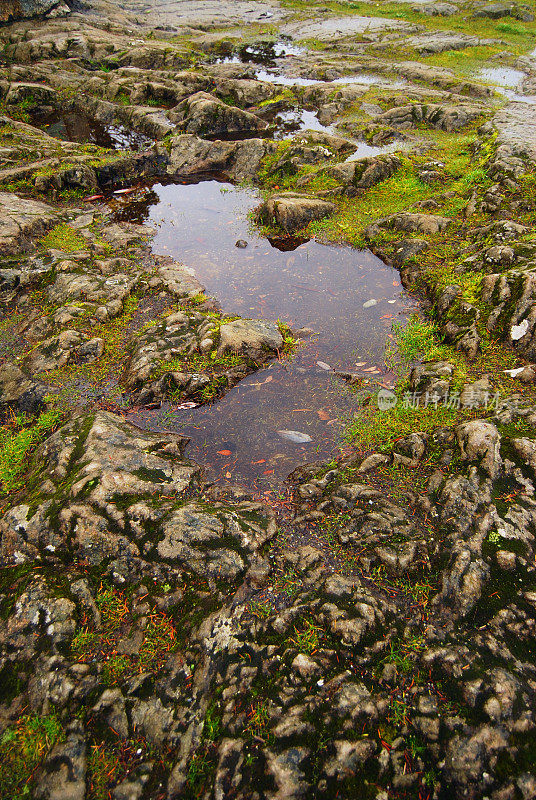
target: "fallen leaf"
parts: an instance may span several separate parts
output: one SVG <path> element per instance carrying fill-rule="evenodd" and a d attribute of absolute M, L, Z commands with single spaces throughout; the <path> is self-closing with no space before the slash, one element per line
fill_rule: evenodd
<path fill-rule="evenodd" d="M 232 477 L 231 472 L 227 471 L 225 474 L 226 479 L 227 478 L 231 478 Z"/>
<path fill-rule="evenodd" d="M 326 421 L 330 419 L 330 414 L 324 409 L 320 409 L 316 411 L 318 415 L 321 420 Z"/>
<path fill-rule="evenodd" d="M 274 470 L 266 470 L 261 474 L 265 475 L 269 475 L 274 473 Z"/>
<path fill-rule="evenodd" d="M 221 450 L 216 452 L 218 454 L 227 456 L 232 455 L 232 451 L 228 450 Z"/>
<path fill-rule="evenodd" d="M 266 463 L 266 459 L 261 459 L 261 460 L 250 462 L 254 465 Z"/>

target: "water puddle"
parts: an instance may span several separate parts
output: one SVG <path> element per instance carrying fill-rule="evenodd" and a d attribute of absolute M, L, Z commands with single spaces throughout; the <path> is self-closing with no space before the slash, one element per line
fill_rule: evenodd
<path fill-rule="evenodd" d="M 277 127 L 273 137 L 276 139 L 283 139 L 290 138 L 298 132 L 309 130 L 320 132 L 332 135 L 336 134 L 335 126 L 322 124 L 314 111 L 305 109 L 291 109 L 291 110 L 277 114 L 275 121 Z"/>
<path fill-rule="evenodd" d="M 284 75 L 268 70 L 261 69 L 255 71 L 255 76 L 258 80 L 272 83 L 278 85 L 304 87 L 321 84 L 338 85 L 374 85 L 379 84 L 391 88 L 401 88 L 406 85 L 406 81 L 395 81 L 387 80 L 381 76 L 368 73 L 360 73 L 356 75 L 351 75 L 345 76 L 332 80 L 324 80 Z"/>
<path fill-rule="evenodd" d="M 507 67 L 493 67 L 491 68 L 483 68 L 478 71 L 477 77 L 481 80 L 492 83 L 504 88 L 511 88 L 515 89 L 526 76 L 522 71 Z"/>
<path fill-rule="evenodd" d="M 527 76 L 523 71 L 514 69 L 509 67 L 494 67 L 480 69 L 475 77 L 483 81 L 493 84 L 497 92 L 501 94 L 509 100 L 513 102 L 524 102 L 532 105 L 536 104 L 536 96 L 519 94 L 517 90 L 519 89 L 522 82 Z"/>
<path fill-rule="evenodd" d="M 304 463 L 328 458 L 340 445 L 340 418 L 351 418 L 358 406 L 358 399 L 333 369 L 354 373 L 362 387 L 393 381 L 384 364 L 384 353 L 392 323 L 415 307 L 401 287 L 398 273 L 368 251 L 322 245 L 315 241 L 284 239 L 269 241 L 251 230 L 248 215 L 260 201 L 255 191 L 209 180 L 195 184 L 155 184 L 137 194 L 109 200 L 115 218 L 146 223 L 158 229 L 152 246 L 155 253 L 168 254 L 192 269 L 211 295 L 216 296 L 225 311 L 253 318 L 281 319 L 295 329 L 306 326 L 314 331 L 303 343 L 292 360 L 275 362 L 244 380 L 217 403 L 190 410 L 177 410 L 168 404 L 159 409 L 131 413 L 133 423 L 158 430 L 173 430 L 191 438 L 188 454 L 207 469 L 210 478 L 238 483 L 259 494 L 280 484 L 293 469 Z M 243 250 L 235 246 L 239 238 L 249 244 Z"/>
<path fill-rule="evenodd" d="M 373 157 L 382 154 L 386 154 L 391 152 L 400 151 L 409 148 L 404 143 L 398 142 L 389 145 L 377 146 L 371 145 L 364 141 L 349 139 L 356 148 L 355 152 L 354 152 L 345 159 L 346 162 L 352 162 L 367 157 Z"/>
<path fill-rule="evenodd" d="M 261 64 L 267 66 L 274 66 L 277 59 L 303 55 L 307 53 L 307 49 L 294 43 L 290 37 L 284 37 L 274 42 L 262 42 L 253 44 L 243 45 L 235 55 L 221 57 L 216 59 L 216 63 L 228 63 L 235 64 L 248 63 Z"/>
<path fill-rule="evenodd" d="M 101 147 L 111 149 L 128 149 L 139 151 L 146 149 L 152 144 L 152 140 L 141 134 L 128 129 L 121 125 L 106 125 L 80 112 L 66 112 L 58 115 L 57 111 L 42 114 L 36 113 L 32 122 L 53 137 L 65 141 L 96 144 Z"/>

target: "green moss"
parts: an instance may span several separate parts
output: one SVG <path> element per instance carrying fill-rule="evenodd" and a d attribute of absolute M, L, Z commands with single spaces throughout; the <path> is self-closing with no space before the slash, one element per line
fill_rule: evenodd
<path fill-rule="evenodd" d="M 20 488 L 23 483 L 23 476 L 27 467 L 29 454 L 61 423 L 62 415 L 57 409 L 52 409 L 41 414 L 34 423 L 29 425 L 24 416 L 15 417 L 11 427 L 0 429 L 0 480 L 2 493 L 10 493 Z"/>
<path fill-rule="evenodd" d="M 22 715 L 15 725 L 5 730 L 0 741 L 0 797 L 4 800 L 15 798 L 30 797 L 33 780 L 33 774 L 42 763 L 54 745 L 64 739 L 64 731 L 58 718 L 54 713 L 45 716 L 31 715 Z"/>
<path fill-rule="evenodd" d="M 54 249 L 61 250 L 65 252 L 76 252 L 87 249 L 88 245 L 87 241 L 81 234 L 66 223 L 61 223 L 48 232 L 38 243 L 38 246 L 45 250 L 50 249 Z"/>

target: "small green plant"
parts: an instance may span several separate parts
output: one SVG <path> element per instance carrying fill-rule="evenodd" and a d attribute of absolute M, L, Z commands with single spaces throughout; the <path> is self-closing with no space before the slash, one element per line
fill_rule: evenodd
<path fill-rule="evenodd" d="M 320 638 L 324 630 L 309 620 L 305 620 L 302 628 L 300 630 L 296 626 L 294 636 L 288 640 L 297 647 L 299 651 L 307 654 L 311 654 L 319 648 Z"/>
<path fill-rule="evenodd" d="M 112 655 L 108 661 L 104 663 L 102 670 L 102 679 L 105 684 L 109 686 L 115 685 L 129 668 L 130 664 L 129 660 L 126 656 L 116 655 Z"/>
<path fill-rule="evenodd" d="M 395 321 L 392 326 L 398 352 L 405 368 L 418 359 L 427 360 L 438 360 L 445 357 L 445 349 L 438 343 L 439 331 L 438 325 L 434 322 L 425 320 L 415 314 L 409 318 L 405 326 Z"/>
<path fill-rule="evenodd" d="M 53 746 L 64 738 L 63 728 L 55 713 L 46 716 L 28 715 L 22 716 L 13 727 L 7 728 L 0 739 L 0 798 L 22 798 L 31 796 L 31 785 L 33 773 L 42 763 Z"/>
<path fill-rule="evenodd" d="M 54 249 L 66 252 L 75 252 L 86 249 L 88 245 L 87 242 L 79 232 L 66 223 L 61 223 L 48 232 L 39 242 L 41 249 Z"/>
<path fill-rule="evenodd" d="M 24 415 L 14 418 L 14 426 L 19 429 L 14 431 L 4 427 L 0 431 L 0 484 L 4 493 L 8 493 L 19 489 L 22 485 L 22 477 L 28 464 L 28 457 L 31 451 L 55 429 L 61 420 L 61 413 L 53 409 L 42 413 L 34 423 L 27 427 L 22 427 L 27 424 Z"/>

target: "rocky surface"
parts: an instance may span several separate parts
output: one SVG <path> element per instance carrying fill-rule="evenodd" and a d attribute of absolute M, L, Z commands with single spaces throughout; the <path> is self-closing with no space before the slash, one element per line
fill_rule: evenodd
<path fill-rule="evenodd" d="M 342 9 L 261 2 L 91 0 L 83 5 L 22 1 L 2 6 L 0 73 L 0 593 L 0 797 L 90 800 L 369 798 L 373 800 L 529 800 L 536 795 L 535 555 L 536 418 L 535 167 L 533 3 L 406 3 L 402 11 L 349 3 Z M 142 197 L 146 187 L 209 176 L 254 186 L 260 191 L 256 219 L 272 242 L 289 252 L 306 239 L 368 247 L 398 268 L 404 285 L 418 293 L 429 318 L 409 324 L 391 363 L 363 372 L 339 372 L 356 404 L 344 425 L 347 446 L 329 462 L 304 465 L 272 493 L 208 481 L 165 415 L 204 404 L 218 415 L 222 396 L 249 374 L 296 347 L 289 328 L 274 320 L 231 316 L 203 292 L 194 268 L 154 252 Z M 140 409 L 159 413 L 147 431 L 131 424 Z M 133 223 L 122 218 L 122 198 L 140 206 Z M 312 438 L 297 429 L 277 433 L 300 446 Z M 216 452 L 232 471 L 233 453 L 223 441 Z M 519 95 L 502 85 L 514 69 Z M 500 77 L 481 81 L 480 68 Z M 318 418 L 337 424 L 322 407 Z"/>

